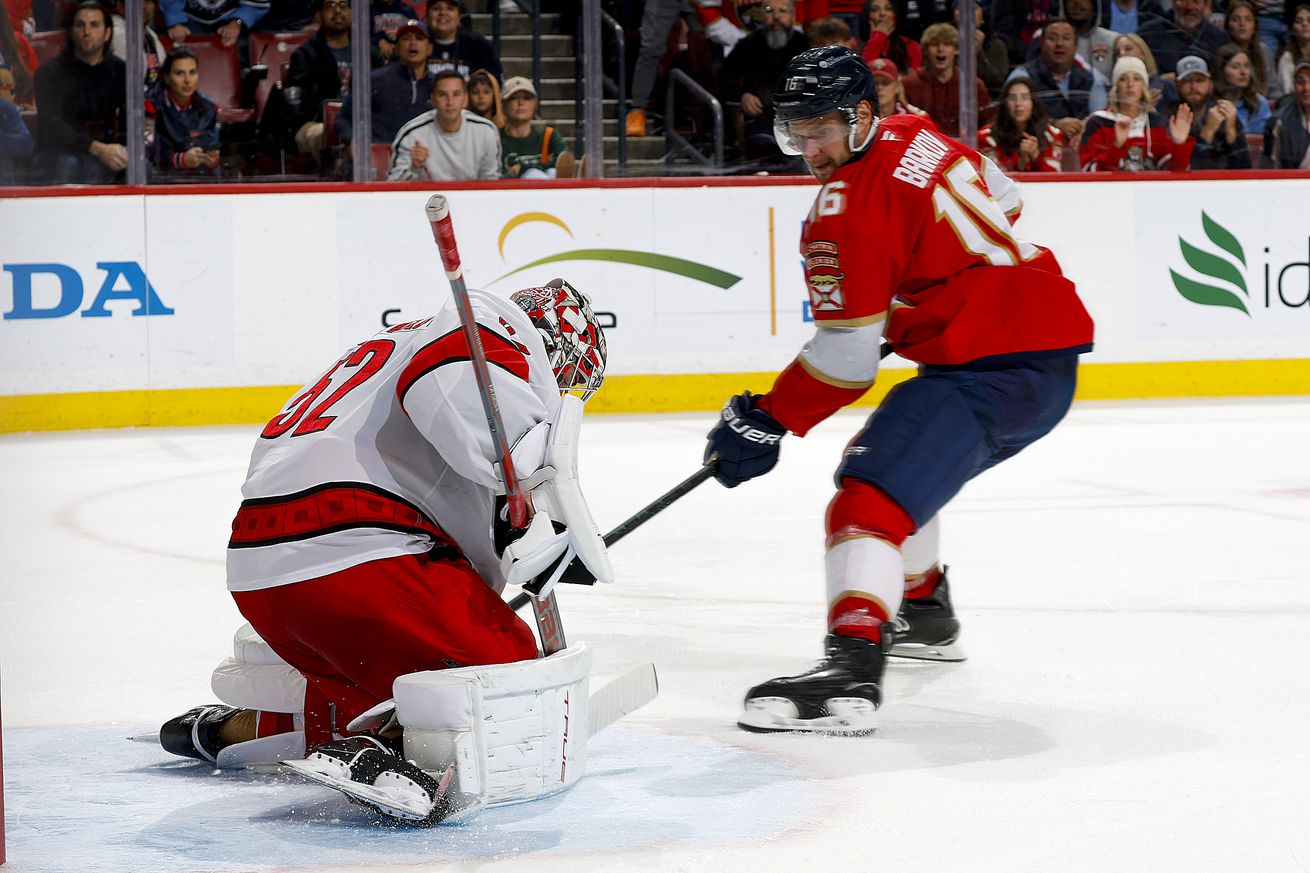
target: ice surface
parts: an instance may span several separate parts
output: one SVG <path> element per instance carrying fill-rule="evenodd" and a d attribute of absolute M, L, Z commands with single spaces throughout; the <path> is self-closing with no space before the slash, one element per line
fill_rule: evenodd
<path fill-rule="evenodd" d="M 325 788 L 270 774 L 221 774 L 123 739 L 211 698 L 207 679 L 241 620 L 223 586 L 223 551 L 256 428 L 162 429 L 0 437 L 0 630 L 9 865 L 15 873 L 236 870 L 799 871 L 1310 871 L 1310 754 L 1303 739 L 1310 708 L 1310 399 L 1260 401 L 1080 404 L 1052 436 L 970 484 L 945 513 L 943 541 L 970 660 L 964 664 L 892 663 L 880 733 L 871 739 L 749 735 L 733 727 L 744 690 L 760 680 L 806 667 L 819 653 L 823 628 L 822 517 L 840 448 L 861 423 L 859 413 L 840 414 L 803 440 L 788 437 L 777 471 L 731 492 L 708 482 L 626 539 L 611 553 L 620 581 L 611 588 L 560 591 L 566 632 L 596 647 L 595 686 L 648 659 L 660 669 L 661 697 L 596 738 L 589 776 L 568 794 L 428 831 L 388 829 Z M 696 470 L 711 415 L 590 417 L 584 429 L 583 483 L 606 530 Z"/>

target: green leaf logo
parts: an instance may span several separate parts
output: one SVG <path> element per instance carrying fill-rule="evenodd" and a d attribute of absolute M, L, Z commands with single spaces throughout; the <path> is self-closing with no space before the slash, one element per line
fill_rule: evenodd
<path fill-rule="evenodd" d="M 1243 271 L 1232 261 L 1213 253 L 1200 249 L 1180 237 L 1179 244 L 1184 261 L 1194 270 L 1205 277 L 1231 286 L 1250 298 Z M 1186 277 L 1171 268 L 1170 272 L 1175 288 L 1188 301 L 1202 305 L 1235 308 L 1250 316 L 1245 301 L 1233 291 Z M 1208 240 L 1221 251 L 1232 257 L 1245 268 L 1246 264 L 1243 248 L 1235 236 L 1203 212 L 1202 225 Z"/>

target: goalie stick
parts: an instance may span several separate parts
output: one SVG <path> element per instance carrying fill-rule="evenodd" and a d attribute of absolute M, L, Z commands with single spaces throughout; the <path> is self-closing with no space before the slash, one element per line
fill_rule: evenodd
<path fill-rule="evenodd" d="M 518 482 L 480 336 L 464 279 L 448 201 L 444 194 L 436 193 L 428 199 L 425 210 L 454 298 L 470 353 L 470 357 L 505 487 L 511 526 L 517 530 L 525 529 L 529 520 L 529 503 Z M 553 589 L 544 597 L 531 597 L 543 652 L 548 655 L 565 649 L 566 642 Z"/>

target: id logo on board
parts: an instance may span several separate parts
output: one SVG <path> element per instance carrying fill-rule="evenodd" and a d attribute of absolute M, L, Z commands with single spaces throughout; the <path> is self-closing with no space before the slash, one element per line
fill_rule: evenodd
<path fill-rule="evenodd" d="M 1305 261 L 1284 261 L 1272 254 L 1270 245 L 1261 247 L 1264 258 L 1255 257 L 1255 246 L 1248 247 L 1229 229 L 1202 210 L 1201 227 L 1205 238 L 1196 246 L 1184 236 L 1179 236 L 1178 243 L 1182 259 L 1190 271 L 1168 269 L 1175 289 L 1187 301 L 1202 306 L 1225 308 L 1238 311 L 1251 318 L 1253 309 L 1268 310 L 1310 308 L 1310 237 L 1306 238 Z"/>

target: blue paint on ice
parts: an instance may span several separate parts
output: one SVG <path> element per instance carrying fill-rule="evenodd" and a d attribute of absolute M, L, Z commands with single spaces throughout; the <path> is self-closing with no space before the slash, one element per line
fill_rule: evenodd
<path fill-rule="evenodd" d="M 215 771 L 206 764 L 174 758 L 153 745 L 126 742 L 124 727 L 19 728 L 5 733 L 5 806 L 9 864 L 16 873 L 100 873 L 247 870 L 290 866 L 314 868 L 348 864 L 379 866 L 531 854 L 610 852 L 657 846 L 756 844 L 811 816 L 821 802 L 818 785 L 784 763 L 714 741 L 625 728 L 619 724 L 589 742 L 589 774 L 572 789 L 555 797 L 485 812 L 467 821 L 426 830 L 390 827 L 329 789 L 286 774 Z"/>

